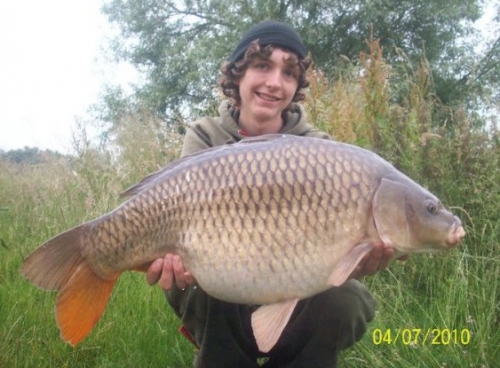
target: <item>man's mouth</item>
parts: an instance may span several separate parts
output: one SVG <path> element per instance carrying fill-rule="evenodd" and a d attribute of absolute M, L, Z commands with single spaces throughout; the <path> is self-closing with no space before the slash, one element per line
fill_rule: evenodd
<path fill-rule="evenodd" d="M 274 96 L 269 95 L 257 92 L 256 91 L 256 95 L 260 98 L 264 100 L 273 102 L 278 101 L 280 99 Z"/>

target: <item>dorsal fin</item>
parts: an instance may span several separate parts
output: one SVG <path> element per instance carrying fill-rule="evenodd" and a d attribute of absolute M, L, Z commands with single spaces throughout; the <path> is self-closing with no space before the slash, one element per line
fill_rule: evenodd
<path fill-rule="evenodd" d="M 171 163 L 157 171 L 144 177 L 141 181 L 132 185 L 123 192 L 118 195 L 122 198 L 125 198 L 133 196 L 137 194 L 147 187 L 159 177 L 164 175 L 166 173 L 170 172 L 180 165 L 182 165 L 190 155 L 185 157 Z"/>
<path fill-rule="evenodd" d="M 136 194 L 153 185 L 157 180 L 159 181 L 163 180 L 164 176 L 183 165 L 191 165 L 201 157 L 205 158 L 210 155 L 214 156 L 218 153 L 226 150 L 233 145 L 268 142 L 278 139 L 282 139 L 290 136 L 283 134 L 270 134 L 266 135 L 245 138 L 238 142 L 233 144 L 228 144 L 220 146 L 208 148 L 204 150 L 186 156 L 174 161 L 158 171 L 147 176 L 137 183 L 133 185 L 120 194 L 120 197 L 124 198 L 136 195 Z"/>
<path fill-rule="evenodd" d="M 162 180 L 164 176 L 168 174 L 177 168 L 184 165 L 189 165 L 196 161 L 201 156 L 205 157 L 207 155 L 213 154 L 218 151 L 224 150 L 229 146 L 227 145 L 210 148 L 185 156 L 168 164 L 164 167 L 157 171 L 145 177 L 140 181 L 127 189 L 124 192 L 120 193 L 120 197 L 124 198 L 132 196 L 137 194 L 145 189 L 151 187 L 156 180 Z"/>

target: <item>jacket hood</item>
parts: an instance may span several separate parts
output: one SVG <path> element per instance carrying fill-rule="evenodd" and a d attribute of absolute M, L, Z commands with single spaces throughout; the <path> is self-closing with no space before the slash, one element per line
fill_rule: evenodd
<path fill-rule="evenodd" d="M 298 135 L 303 135 L 310 131 L 312 127 L 307 122 L 306 112 L 302 106 L 298 104 L 292 103 L 291 107 L 285 114 L 285 123 L 279 132 L 280 133 Z M 224 101 L 219 108 L 219 113 L 221 120 L 221 124 L 224 130 L 231 134 L 237 141 L 247 136 L 245 134 L 238 125 L 239 111 L 231 106 L 229 101 Z"/>

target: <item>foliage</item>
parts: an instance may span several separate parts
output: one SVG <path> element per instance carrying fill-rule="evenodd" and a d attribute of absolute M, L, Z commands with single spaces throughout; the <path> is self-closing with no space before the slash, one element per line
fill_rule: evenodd
<path fill-rule="evenodd" d="M 25 147 L 22 149 L 17 149 L 6 151 L 0 150 L 0 157 L 8 161 L 19 164 L 36 164 L 44 162 L 53 158 L 57 159 L 63 156 L 59 153 L 54 151 L 48 150 L 43 151 L 36 147 Z"/>
<path fill-rule="evenodd" d="M 474 50 L 476 43 L 471 25 L 480 15 L 480 0 L 413 1 L 379 0 L 364 1 L 328 0 L 321 1 L 218 0 L 209 2 L 197 0 L 170 1 L 146 0 L 110 0 L 103 6 L 103 11 L 119 33 L 110 45 L 110 50 L 117 58 L 133 64 L 144 77 L 144 83 L 137 87 L 134 95 L 125 97 L 120 89 L 110 88 L 99 109 L 106 118 L 113 118 L 117 109 L 136 105 L 154 112 L 169 122 L 195 118 L 211 107 L 216 96 L 218 69 L 222 62 L 228 58 L 243 31 L 256 22 L 270 18 L 284 21 L 293 25 L 302 36 L 316 63 L 317 68 L 332 77 L 344 57 L 354 61 L 365 47 L 364 40 L 371 34 L 381 42 L 391 63 L 404 54 L 412 63 L 424 56 L 433 67 L 433 77 L 437 96 L 447 105 L 454 101 L 462 101 L 489 96 L 491 88 L 497 89 L 500 51 L 493 43 L 482 51 Z M 117 125 L 117 120 L 106 120 Z M 116 103 L 121 100 L 127 103 Z"/>

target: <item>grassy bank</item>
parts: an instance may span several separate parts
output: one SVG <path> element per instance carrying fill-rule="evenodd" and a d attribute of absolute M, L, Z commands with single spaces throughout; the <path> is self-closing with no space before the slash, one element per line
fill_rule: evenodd
<path fill-rule="evenodd" d="M 440 197 L 462 220 L 468 235 L 459 248 L 442 254 L 413 256 L 405 263 L 396 262 L 387 270 L 364 280 L 378 302 L 377 317 L 362 340 L 341 356 L 341 367 L 495 367 L 500 359 L 500 137 L 495 129 L 478 127 L 469 114 L 459 107 L 442 106 L 433 97 L 429 69 L 424 63 L 418 66 L 386 64 L 376 43 L 372 43 L 369 52 L 361 57 L 359 63 L 347 64 L 344 73 L 331 82 L 318 73 L 313 75 L 307 109 L 313 122 L 339 139 L 364 146 L 376 151 Z M 38 290 L 19 276 L 19 268 L 24 257 L 51 236 L 108 211 L 118 204 L 118 193 L 142 177 L 175 158 L 182 138 L 175 131 L 158 133 L 159 123 L 145 116 L 134 116 L 124 121 L 120 129 L 114 132 L 115 145 L 113 150 L 96 147 L 87 142 L 82 131 L 75 143 L 76 157 L 72 159 L 48 157 L 44 162 L 24 166 L 0 160 L 0 367 L 190 367 L 194 349 L 177 331 L 179 323 L 167 306 L 160 289 L 146 286 L 143 274 L 128 273 L 120 279 L 103 317 L 88 338 L 74 349 L 60 339 L 54 316 L 55 294 Z"/>

